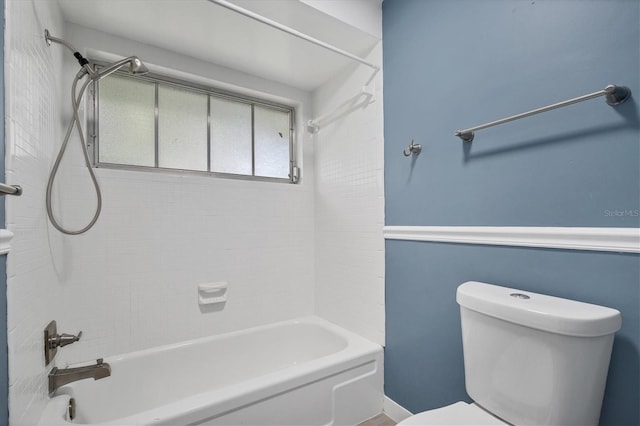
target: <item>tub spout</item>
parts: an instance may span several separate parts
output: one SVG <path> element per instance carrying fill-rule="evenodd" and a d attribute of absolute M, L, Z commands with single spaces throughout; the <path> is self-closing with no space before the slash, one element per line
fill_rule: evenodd
<path fill-rule="evenodd" d="M 50 396 L 56 389 L 69 383 L 84 379 L 91 378 L 98 380 L 110 376 L 111 370 L 109 363 L 104 363 L 102 358 L 100 358 L 95 365 L 86 366 L 73 368 L 61 369 L 54 367 L 48 375 L 48 388 Z"/>

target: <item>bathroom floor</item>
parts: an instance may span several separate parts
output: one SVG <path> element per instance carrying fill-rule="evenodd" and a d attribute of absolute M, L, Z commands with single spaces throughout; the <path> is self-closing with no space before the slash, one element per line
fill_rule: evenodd
<path fill-rule="evenodd" d="M 397 424 L 393 420 L 388 417 L 383 413 L 378 415 L 357 425 L 358 426 L 394 426 Z"/>

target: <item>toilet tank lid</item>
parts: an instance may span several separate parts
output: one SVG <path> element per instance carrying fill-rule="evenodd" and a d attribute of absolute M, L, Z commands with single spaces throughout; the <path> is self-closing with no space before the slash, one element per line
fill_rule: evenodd
<path fill-rule="evenodd" d="M 613 333 L 621 328 L 621 316 L 619 311 L 611 308 L 510 288 L 480 282 L 470 281 L 460 285 L 457 290 L 456 300 L 460 306 L 493 317 L 525 326 L 558 334 L 587 337 L 595 337 Z"/>

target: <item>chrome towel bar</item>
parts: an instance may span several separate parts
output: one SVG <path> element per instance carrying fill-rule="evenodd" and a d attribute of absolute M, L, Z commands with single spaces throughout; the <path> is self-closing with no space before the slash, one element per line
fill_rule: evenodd
<path fill-rule="evenodd" d="M 624 103 L 627 99 L 631 97 L 631 92 L 628 87 L 622 86 L 608 85 L 603 90 L 550 105 L 519 114 L 463 130 L 457 130 L 454 135 L 466 142 L 471 142 L 474 138 L 475 131 L 502 124 L 541 113 L 577 103 L 602 96 L 606 96 L 606 103 L 612 106 L 618 105 Z"/>
<path fill-rule="evenodd" d="M 1 183 L 0 184 L 0 196 L 9 195 L 13 195 L 18 196 L 22 195 L 22 187 L 18 185 L 9 185 Z"/>

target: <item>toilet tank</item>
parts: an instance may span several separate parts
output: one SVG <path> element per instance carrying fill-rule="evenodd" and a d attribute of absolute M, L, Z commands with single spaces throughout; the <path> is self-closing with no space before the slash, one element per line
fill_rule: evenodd
<path fill-rule="evenodd" d="M 466 390 L 476 403 L 499 418 L 514 425 L 598 425 L 614 335 L 621 325 L 620 311 L 610 308 L 478 282 L 466 282 L 458 287 L 456 300 L 460 306 L 464 355 Z"/>

